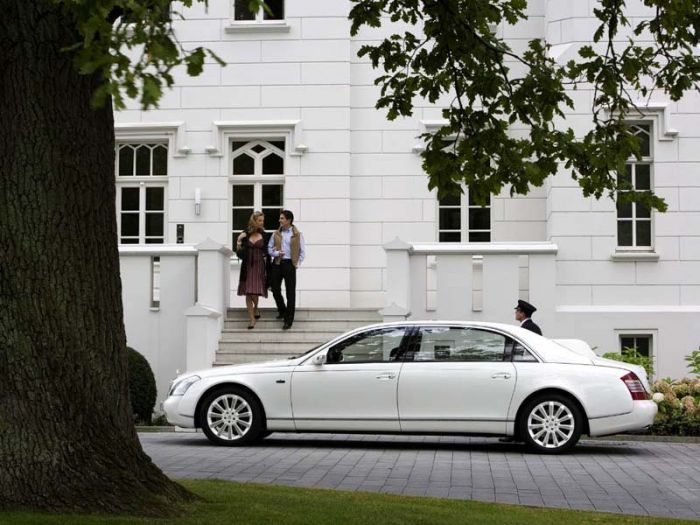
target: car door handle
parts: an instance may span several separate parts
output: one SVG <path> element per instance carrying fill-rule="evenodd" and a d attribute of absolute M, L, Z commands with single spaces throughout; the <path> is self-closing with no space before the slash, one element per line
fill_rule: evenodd
<path fill-rule="evenodd" d="M 511 376 L 511 374 L 507 372 L 500 372 L 498 373 L 494 373 L 491 377 L 491 378 L 496 379 L 509 379 Z"/>
<path fill-rule="evenodd" d="M 380 380 L 390 380 L 395 378 L 397 374 L 389 372 L 388 372 L 380 374 L 375 377 Z"/>

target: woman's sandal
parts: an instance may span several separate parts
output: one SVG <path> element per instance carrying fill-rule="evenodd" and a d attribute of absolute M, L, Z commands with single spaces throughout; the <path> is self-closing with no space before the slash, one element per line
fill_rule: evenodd
<path fill-rule="evenodd" d="M 260 319 L 261 315 L 259 310 L 258 309 L 254 316 L 256 320 L 259 319 Z"/>
<path fill-rule="evenodd" d="M 248 330 L 250 330 L 254 328 L 255 326 L 255 324 L 249 324 L 247 327 Z"/>

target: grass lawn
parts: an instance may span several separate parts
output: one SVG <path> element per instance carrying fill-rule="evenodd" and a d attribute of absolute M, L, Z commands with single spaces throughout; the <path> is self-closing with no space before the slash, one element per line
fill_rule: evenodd
<path fill-rule="evenodd" d="M 485 524 L 526 525 L 613 524 L 618 525 L 687 524 L 692 522 L 682 520 L 527 507 L 469 501 L 389 495 L 360 492 L 347 492 L 318 489 L 305 489 L 255 484 L 245 484 L 223 481 L 182 481 L 183 485 L 208 500 L 186 506 L 181 517 L 164 520 L 127 517 L 113 517 L 0 512 L 0 523 L 16 525 L 129 524 L 200 524 L 205 525 L 228 524 L 273 524 L 277 525 L 348 524 L 378 525 L 382 524 Z"/>

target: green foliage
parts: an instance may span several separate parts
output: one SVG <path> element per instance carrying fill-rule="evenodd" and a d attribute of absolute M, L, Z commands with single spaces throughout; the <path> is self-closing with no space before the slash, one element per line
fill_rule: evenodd
<path fill-rule="evenodd" d="M 133 413 L 138 422 L 150 424 L 153 411 L 157 395 L 156 382 L 151 368 L 145 357 L 130 347 L 127 347 L 128 361 L 128 371 L 130 399 Z"/>
<path fill-rule="evenodd" d="M 389 119 L 411 115 L 417 95 L 435 103 L 443 102 L 446 124 L 435 133 L 423 135 L 427 149 L 422 153 L 430 188 L 437 188 L 439 197 L 460 192 L 459 183 L 465 183 L 478 202 L 486 203 L 489 196 L 509 185 L 511 194 L 526 194 L 532 186 L 539 186 L 563 164 L 588 197 L 616 196 L 621 187 L 617 177 L 630 157 L 639 157 L 639 140 L 631 134 L 626 120 L 644 115 L 634 102 L 649 97 L 654 89 L 664 91 L 675 101 L 700 81 L 700 57 L 693 53 L 700 42 L 700 12 L 693 1 L 642 0 L 645 5 L 655 10 L 656 16 L 633 25 L 626 17 L 624 0 L 601 0 L 594 13 L 601 23 L 592 38 L 594 44 L 581 47 L 577 59 L 561 65 L 552 57 L 550 45 L 533 38 L 523 52 L 515 52 L 492 28 L 513 25 L 527 18 L 527 0 L 491 0 L 483 3 L 469 0 L 353 0 L 351 33 L 355 35 L 363 26 L 378 27 L 388 18 L 408 28 L 375 44 L 363 45 L 358 54 L 385 72 L 374 81 L 382 90 L 376 108 L 386 108 Z M 592 128 L 581 138 L 563 121 L 565 107 L 574 108 L 570 91 L 580 85 L 593 85 Z M 628 192 L 623 197 L 664 212 L 666 203 L 651 192 Z M 651 35 L 653 41 L 637 39 L 642 33 Z"/>
<path fill-rule="evenodd" d="M 695 351 L 691 352 L 691 354 L 685 357 L 685 360 L 689 362 L 688 367 L 690 369 L 691 373 L 697 376 L 700 376 L 700 349 Z"/>
<path fill-rule="evenodd" d="M 700 379 L 687 378 L 677 381 L 664 378 L 654 383 L 652 387 L 652 397 L 658 406 L 658 412 L 654 424 L 651 429 L 653 434 L 700 436 Z"/>
<path fill-rule="evenodd" d="M 77 70 L 82 74 L 99 74 L 102 80 L 92 99 L 93 106 L 101 107 L 110 97 L 118 110 L 125 107 L 124 97 L 138 99 L 144 109 L 157 106 L 165 88 L 174 84 L 173 69 L 184 64 L 189 75 L 196 76 L 201 74 L 206 58 L 225 66 L 223 61 L 212 51 L 201 47 L 186 49 L 175 39 L 172 22 L 183 18 L 181 13 L 173 10 L 174 3 L 170 0 L 49 0 L 70 14 L 74 21 L 77 38 L 75 43 L 64 50 L 73 54 Z M 207 0 L 179 0 L 176 5 L 187 8 L 198 2 L 207 4 Z M 263 4 L 263 0 L 250 0 L 250 9 L 258 9 Z"/>
<path fill-rule="evenodd" d="M 612 352 L 603 354 L 602 358 L 610 359 L 631 364 L 638 365 L 644 368 L 649 378 L 652 378 L 654 371 L 651 358 L 643 355 L 638 352 L 633 348 L 626 348 L 628 347 L 622 349 L 622 353 Z"/>

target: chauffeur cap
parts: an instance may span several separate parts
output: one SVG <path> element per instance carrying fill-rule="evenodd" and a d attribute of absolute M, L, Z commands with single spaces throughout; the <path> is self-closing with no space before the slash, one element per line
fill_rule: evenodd
<path fill-rule="evenodd" d="M 514 308 L 520 310 L 524 313 L 529 317 L 537 310 L 537 308 L 529 303 L 523 300 L 519 299 L 516 307 Z"/>

